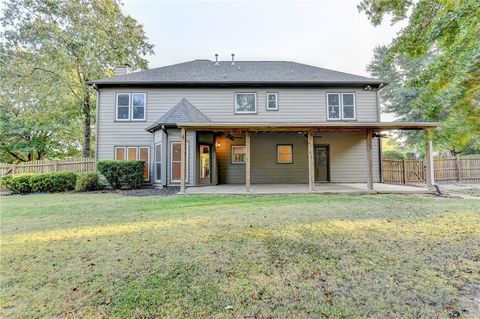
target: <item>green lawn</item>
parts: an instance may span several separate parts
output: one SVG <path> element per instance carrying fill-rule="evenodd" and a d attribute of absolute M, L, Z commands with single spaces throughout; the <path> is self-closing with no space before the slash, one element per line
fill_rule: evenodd
<path fill-rule="evenodd" d="M 114 318 L 379 318 L 447 318 L 457 311 L 464 317 L 475 316 L 475 309 L 461 306 L 468 297 L 467 288 L 480 290 L 480 201 L 400 195 L 352 196 L 303 195 L 299 196 L 211 196 L 129 197 L 112 194 L 56 194 L 1 197 L 1 316 L 16 318 L 45 317 Z"/>

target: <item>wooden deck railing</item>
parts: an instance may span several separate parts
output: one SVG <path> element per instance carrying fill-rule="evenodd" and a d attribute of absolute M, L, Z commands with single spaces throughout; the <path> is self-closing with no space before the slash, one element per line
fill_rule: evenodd
<path fill-rule="evenodd" d="M 82 158 L 72 158 L 61 160 L 39 160 L 16 164 L 10 164 L 0 163 L 0 176 L 7 175 L 15 175 L 27 173 L 42 173 L 66 171 L 71 171 L 80 173 L 87 172 L 94 172 L 96 169 L 95 161 L 93 159 L 81 157 Z"/>
<path fill-rule="evenodd" d="M 434 158 L 434 174 L 436 183 L 449 182 L 467 182 L 480 183 L 480 155 L 469 155 L 467 156 L 445 157 Z M 412 184 L 425 183 L 425 175 L 424 160 L 408 160 L 382 159 L 382 178 L 384 183 L 401 184 Z"/>

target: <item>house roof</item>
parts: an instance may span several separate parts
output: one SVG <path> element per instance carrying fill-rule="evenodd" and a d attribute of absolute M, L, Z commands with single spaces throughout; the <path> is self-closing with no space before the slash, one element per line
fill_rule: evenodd
<path fill-rule="evenodd" d="M 209 60 L 196 60 L 112 77 L 88 82 L 99 86 L 112 85 L 156 85 L 160 86 L 197 85 L 208 86 L 219 85 L 223 86 L 234 85 L 262 85 L 317 86 L 354 86 L 367 85 L 378 86 L 382 84 L 380 80 L 318 67 L 289 61 L 236 61 L 233 66 L 230 61 L 221 61 L 217 64 Z"/>
<path fill-rule="evenodd" d="M 168 126 L 175 126 L 179 123 L 197 123 L 206 124 L 211 123 L 210 119 L 202 113 L 185 98 L 183 98 L 179 103 L 174 106 L 154 123 L 145 130 L 152 132 L 157 128 L 163 125 Z"/>

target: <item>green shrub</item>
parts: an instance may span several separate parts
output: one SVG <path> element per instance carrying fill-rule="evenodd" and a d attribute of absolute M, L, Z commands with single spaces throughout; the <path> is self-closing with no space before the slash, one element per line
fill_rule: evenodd
<path fill-rule="evenodd" d="M 103 186 L 99 181 L 99 176 L 96 172 L 92 172 L 90 173 L 78 174 L 75 189 L 75 191 L 80 192 L 91 191 L 98 190 L 103 188 Z"/>
<path fill-rule="evenodd" d="M 11 181 L 13 177 L 12 175 L 5 175 L 0 178 L 0 186 L 4 188 L 9 189 L 10 185 L 11 185 Z"/>
<path fill-rule="evenodd" d="M 30 182 L 32 192 L 58 192 L 71 191 L 75 189 L 77 174 L 73 172 L 57 172 L 41 174 L 32 175 Z"/>
<path fill-rule="evenodd" d="M 144 161 L 132 161 L 110 160 L 106 160 L 104 161 L 100 161 L 97 166 L 98 171 L 103 175 L 111 187 L 115 189 L 129 189 L 138 188 L 142 186 L 144 182 Z"/>
<path fill-rule="evenodd" d="M 390 150 L 382 152 L 382 157 L 386 159 L 392 159 L 403 160 L 407 158 L 405 154 L 399 151 L 395 150 Z"/>
<path fill-rule="evenodd" d="M 29 174 L 19 174 L 21 175 L 11 176 L 4 176 L 2 179 L 2 185 L 4 185 L 7 189 L 8 190 L 13 193 L 20 194 L 30 193 L 31 191 L 31 179 L 33 175 Z"/>

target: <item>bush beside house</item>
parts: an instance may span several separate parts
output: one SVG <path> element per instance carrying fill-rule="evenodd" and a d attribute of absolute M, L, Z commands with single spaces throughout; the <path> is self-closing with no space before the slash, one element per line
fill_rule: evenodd
<path fill-rule="evenodd" d="M 142 186 L 144 182 L 144 161 L 135 160 L 135 161 L 107 160 L 98 162 L 97 167 L 98 171 L 103 175 L 109 184 L 113 189 L 131 189 L 138 188 Z"/>
<path fill-rule="evenodd" d="M 100 182 L 99 175 L 100 174 L 93 172 L 89 173 L 78 174 L 76 184 L 75 188 L 75 191 L 79 192 L 92 191 L 93 191 L 105 188 L 104 187 Z"/>
<path fill-rule="evenodd" d="M 74 190 L 77 178 L 77 174 L 73 172 L 56 172 L 41 174 L 37 174 L 31 175 L 30 180 L 31 192 L 61 192 L 70 191 Z"/>

